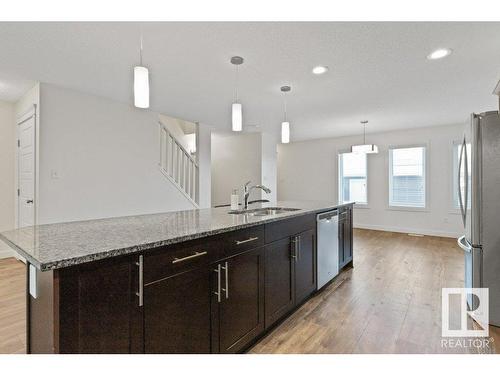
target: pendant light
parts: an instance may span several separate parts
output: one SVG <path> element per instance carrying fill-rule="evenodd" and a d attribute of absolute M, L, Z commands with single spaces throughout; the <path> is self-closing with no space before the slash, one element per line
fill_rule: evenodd
<path fill-rule="evenodd" d="M 363 126 L 363 144 L 359 145 L 353 145 L 351 148 L 351 152 L 354 153 L 363 153 L 370 154 L 374 153 L 374 154 L 378 153 L 378 146 L 374 144 L 367 144 L 366 141 L 366 124 L 369 122 L 365 120 L 360 122 Z"/>
<path fill-rule="evenodd" d="M 285 144 L 290 142 L 290 123 L 288 122 L 287 115 L 287 110 L 286 93 L 290 92 L 292 87 L 288 86 L 282 86 L 280 89 L 281 91 L 284 95 L 284 120 L 281 124 L 281 143 Z"/>
<path fill-rule="evenodd" d="M 149 70 L 144 66 L 142 61 L 143 41 L 142 35 L 141 34 L 140 45 L 140 65 L 134 67 L 134 103 L 135 107 L 140 108 L 149 108 L 149 98 L 150 94 L 149 89 Z"/>
<path fill-rule="evenodd" d="M 240 102 L 239 104 L 238 97 L 238 77 L 239 65 L 243 64 L 244 60 L 241 56 L 233 56 L 230 61 L 234 65 L 236 70 L 235 89 L 235 97 L 234 101 L 232 105 L 232 131 L 242 131 L 242 125 L 243 121 L 242 114 L 242 106 Z"/>

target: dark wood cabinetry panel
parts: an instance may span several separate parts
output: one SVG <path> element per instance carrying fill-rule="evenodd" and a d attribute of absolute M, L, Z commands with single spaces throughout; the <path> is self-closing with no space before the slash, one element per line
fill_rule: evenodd
<path fill-rule="evenodd" d="M 297 252 L 295 260 L 295 294 L 296 304 L 300 304 L 302 302 L 311 294 L 316 290 L 316 258 L 315 235 L 315 230 L 310 230 L 300 233 L 295 237 L 295 241 L 297 241 Z"/>
<path fill-rule="evenodd" d="M 344 207 L 339 213 L 339 264 L 340 268 L 344 267 L 353 260 L 353 249 L 352 216 L 352 208 L 348 207 Z"/>
<path fill-rule="evenodd" d="M 144 286 L 144 344 L 146 353 L 210 353 L 210 272 L 208 268 L 202 268 L 188 271 L 166 279 Z"/>
<path fill-rule="evenodd" d="M 314 229 L 316 224 L 316 217 L 313 213 L 313 215 L 305 215 L 285 220 L 276 221 L 265 225 L 265 242 L 269 243 L 289 237 L 310 229 Z"/>
<path fill-rule="evenodd" d="M 59 344 L 61 353 L 128 353 L 142 351 L 142 328 L 140 324 L 140 309 L 135 292 L 138 282 L 135 256 L 103 261 L 65 269 L 59 271 L 58 280 L 60 286 L 59 303 Z"/>
<path fill-rule="evenodd" d="M 214 351 L 222 353 L 236 353 L 243 349 L 264 330 L 264 248 L 260 247 L 235 256 L 219 262 L 221 275 L 220 282 L 221 297 L 220 302 L 214 294 L 212 300 L 214 336 Z M 214 287 L 218 290 L 218 278 L 216 272 L 212 273 L 217 279 Z"/>
<path fill-rule="evenodd" d="M 315 214 L 310 214 L 162 247 L 139 254 L 113 258 L 60 269 L 39 276 L 38 300 L 28 296 L 28 348 L 33 352 L 96 353 L 235 353 L 243 351 L 262 334 L 310 296 L 316 289 L 316 245 Z M 339 207 L 339 255 L 341 268 L 351 263 L 353 258 L 352 237 L 352 207 Z M 143 276 L 143 306 L 139 306 L 138 296 L 140 276 Z M 137 264 L 141 254 L 144 261 L 140 269 Z"/>
<path fill-rule="evenodd" d="M 295 287 L 294 278 L 295 280 L 295 270 L 291 255 L 292 249 L 291 250 L 292 243 L 290 237 L 267 245 L 266 244 L 265 251 L 266 264 L 265 269 L 265 324 L 266 328 L 270 326 L 294 307 Z"/>

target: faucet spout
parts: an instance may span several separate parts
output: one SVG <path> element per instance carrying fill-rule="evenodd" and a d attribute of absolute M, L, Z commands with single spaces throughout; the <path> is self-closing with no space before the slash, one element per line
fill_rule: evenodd
<path fill-rule="evenodd" d="M 267 194 L 271 193 L 271 190 L 267 187 L 263 185 L 259 185 L 249 186 L 251 182 L 252 181 L 248 181 L 244 186 L 243 191 L 244 189 L 244 210 L 248 209 L 248 202 L 249 196 L 252 190 L 255 189 L 260 189 L 267 193 Z"/>

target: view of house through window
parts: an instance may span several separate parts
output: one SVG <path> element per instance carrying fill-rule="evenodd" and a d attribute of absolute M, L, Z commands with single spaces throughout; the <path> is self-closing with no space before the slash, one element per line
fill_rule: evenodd
<path fill-rule="evenodd" d="M 389 150 L 389 205 L 392 206 L 422 208 L 426 206 L 426 196 L 425 161 L 425 153 L 426 149 L 423 145 L 418 147 L 400 148 L 393 148 Z"/>
<path fill-rule="evenodd" d="M 363 153 L 339 153 L 339 202 L 341 203 L 354 201 L 358 204 L 367 204 L 367 155 Z"/>

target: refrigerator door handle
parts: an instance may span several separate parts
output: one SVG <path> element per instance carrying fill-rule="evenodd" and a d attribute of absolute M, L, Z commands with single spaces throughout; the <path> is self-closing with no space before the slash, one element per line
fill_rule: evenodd
<path fill-rule="evenodd" d="M 466 142 L 464 137 L 461 147 L 458 166 L 458 174 L 457 172 L 458 180 L 457 188 L 458 190 L 458 197 L 461 214 L 464 226 L 466 225 L 466 218 L 465 216 L 466 212 L 464 208 L 464 203 L 462 198 L 461 185 L 461 179 L 462 175 L 461 175 L 464 150 L 466 150 Z"/>
<path fill-rule="evenodd" d="M 468 202 L 469 198 L 469 176 L 468 161 L 468 157 L 466 140 L 464 137 L 463 149 L 464 147 L 464 157 L 465 177 L 464 175 L 465 183 L 465 199 L 463 203 L 464 217 L 464 225 L 466 225 L 467 217 L 467 209 L 469 205 Z"/>
<path fill-rule="evenodd" d="M 460 247 L 465 251 L 470 253 L 471 251 L 472 253 L 472 246 L 469 244 L 468 243 L 464 235 L 459 238 L 458 238 L 457 242 Z"/>

